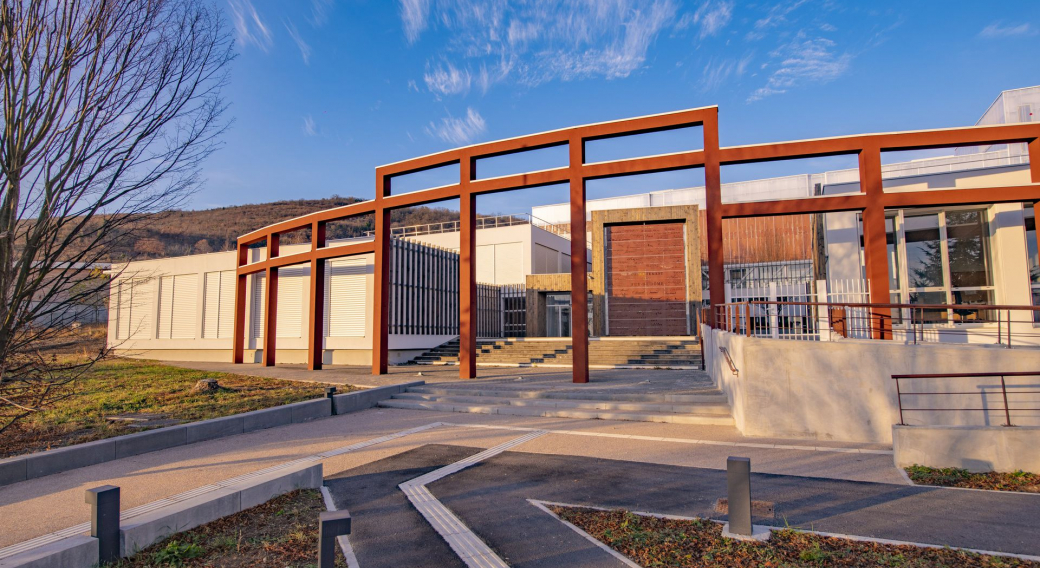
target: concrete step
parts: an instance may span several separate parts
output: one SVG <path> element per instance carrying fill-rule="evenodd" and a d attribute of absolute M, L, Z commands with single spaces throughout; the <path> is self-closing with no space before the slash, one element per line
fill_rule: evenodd
<path fill-rule="evenodd" d="M 596 393 L 573 391 L 545 390 L 530 390 L 472 387 L 453 387 L 420 386 L 408 388 L 407 393 L 441 396 L 480 396 L 519 399 L 553 399 L 613 402 L 639 402 L 663 404 L 728 404 L 727 396 L 716 388 L 710 388 L 687 394 L 621 393 Z"/>
<path fill-rule="evenodd" d="M 729 406 L 724 403 L 708 403 L 692 404 L 641 402 L 627 402 L 585 399 L 512 398 L 510 397 L 439 395 L 406 392 L 393 395 L 391 399 L 447 403 L 487 405 L 487 404 L 567 409 L 638 411 L 657 413 L 680 413 L 717 416 L 730 416 Z"/>
<path fill-rule="evenodd" d="M 587 419 L 617 420 L 707 425 L 719 425 L 732 426 L 734 422 L 731 416 L 697 415 L 683 413 L 582 409 L 568 409 L 518 406 L 497 404 L 473 404 L 427 401 L 405 400 L 391 398 L 380 402 L 379 407 L 418 410 L 429 410 L 445 412 L 459 412 L 493 414 Z"/>

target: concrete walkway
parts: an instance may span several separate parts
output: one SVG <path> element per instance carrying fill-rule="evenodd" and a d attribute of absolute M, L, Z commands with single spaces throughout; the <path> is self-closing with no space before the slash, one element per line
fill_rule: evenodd
<path fill-rule="evenodd" d="M 880 446 L 744 438 L 732 427 L 447 413 L 388 409 L 371 409 L 358 413 L 254 432 L 127 458 L 6 486 L 0 488 L 0 548 L 89 520 L 89 508 L 84 501 L 84 490 L 103 484 L 120 485 L 124 510 L 220 480 L 414 427 L 440 422 L 482 427 L 439 427 L 324 461 L 326 477 L 429 444 L 442 444 L 485 449 L 519 436 L 515 428 L 539 428 L 555 432 L 524 444 L 523 452 L 625 460 L 668 465 L 723 469 L 727 455 L 749 456 L 757 472 L 903 484 L 903 478 L 893 466 L 891 456 L 880 453 L 850 453 L 827 451 L 832 448 L 883 450 Z M 804 449 L 773 448 L 777 445 L 801 445 Z"/>

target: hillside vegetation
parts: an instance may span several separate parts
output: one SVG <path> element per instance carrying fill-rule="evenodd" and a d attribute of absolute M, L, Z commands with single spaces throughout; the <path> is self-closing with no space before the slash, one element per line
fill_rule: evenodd
<path fill-rule="evenodd" d="M 277 222 L 322 210 L 347 205 L 361 201 L 357 198 L 334 195 L 330 198 L 291 200 L 190 211 L 168 211 L 149 219 L 130 237 L 121 240 L 113 249 L 113 260 L 134 260 L 233 250 L 238 236 Z M 393 212 L 392 226 L 405 226 L 458 220 L 458 212 L 442 208 L 414 207 Z M 329 224 L 327 228 L 327 237 L 333 239 L 360 236 L 374 228 L 374 219 L 371 214 Z M 284 235 L 282 243 L 309 242 L 309 230 Z"/>

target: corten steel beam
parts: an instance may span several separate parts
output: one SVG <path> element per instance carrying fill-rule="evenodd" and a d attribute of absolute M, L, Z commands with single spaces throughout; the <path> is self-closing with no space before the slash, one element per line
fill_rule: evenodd
<path fill-rule="evenodd" d="M 862 214 L 863 238 L 864 242 L 863 249 L 866 276 L 869 283 L 869 293 L 870 303 L 890 303 L 888 262 L 885 223 L 885 208 L 880 155 L 880 150 L 877 146 L 863 149 L 859 156 L 859 166 L 860 184 L 867 203 Z M 875 339 L 891 339 L 891 310 L 887 308 L 873 308 L 871 312 L 871 324 L 872 334 Z"/>
<path fill-rule="evenodd" d="M 372 369 L 374 375 L 386 374 L 388 365 L 389 307 L 391 282 L 390 278 L 391 214 L 392 210 L 380 208 L 375 213 L 375 231 L 374 282 Z M 377 201 L 381 201 L 384 177 L 377 184 Z"/>
<path fill-rule="evenodd" d="M 236 292 L 234 310 L 232 354 L 232 363 L 241 365 L 244 361 L 245 327 L 245 313 L 247 293 L 247 276 L 242 274 L 236 274 Z M 249 246 L 239 243 L 237 247 L 237 261 L 239 266 L 248 263 Z"/>
<path fill-rule="evenodd" d="M 463 379 L 476 379 L 477 333 L 478 323 L 476 270 L 476 195 L 464 192 L 460 199 L 460 245 L 459 268 L 459 330 L 460 336 L 459 359 L 459 376 Z M 475 174 L 473 159 L 465 159 L 460 163 L 463 189 L 468 187 L 468 182 Z"/>
<path fill-rule="evenodd" d="M 721 192 L 721 175 L 719 159 L 718 126 L 717 108 L 712 117 L 704 122 L 703 131 L 705 154 L 704 174 L 705 178 L 706 213 L 706 225 L 709 271 L 709 301 L 710 305 L 709 316 L 713 326 L 717 311 L 716 307 L 726 302 L 725 291 L 723 233 L 723 212 Z M 688 277 L 699 277 L 699 273 Z"/>
<path fill-rule="evenodd" d="M 265 227 L 239 237 L 233 360 L 241 363 L 244 349 L 246 274 L 263 271 L 270 274 L 266 306 L 276 308 L 277 267 L 367 252 L 375 252 L 376 291 L 373 330 L 373 373 L 386 373 L 388 333 L 390 210 L 455 198 L 566 182 L 570 183 L 573 231 L 584 236 L 584 184 L 590 179 L 696 167 L 705 167 L 710 288 L 724 288 L 721 221 L 726 218 L 820 213 L 863 210 L 872 303 L 888 303 L 887 249 L 884 230 L 884 209 L 891 208 L 1010 202 L 1040 202 L 1040 125 L 1030 123 L 912 132 L 873 134 L 718 148 L 718 108 L 708 107 L 567 128 L 455 149 L 378 167 L 376 199 L 309 214 Z M 885 193 L 881 184 L 880 151 L 1023 142 L 1029 145 L 1033 185 L 1011 187 L 896 193 Z M 719 166 L 842 154 L 859 154 L 862 194 L 747 203 L 722 203 Z M 277 245 L 277 234 L 370 212 L 376 216 L 376 242 L 313 250 L 249 265 L 246 246 L 267 239 Z M 703 150 L 608 162 L 586 164 L 583 157 L 574 154 L 587 140 L 697 126 L 703 127 L 705 142 Z M 472 179 L 472 166 L 477 159 L 555 146 L 570 144 L 570 164 L 566 167 L 479 180 Z M 463 173 L 463 159 L 471 166 L 456 184 L 394 196 L 389 195 L 391 178 L 458 162 Z M 576 240 L 572 240 L 572 296 L 586 289 L 584 258 L 587 250 Z M 274 339 L 268 328 L 275 318 L 265 316 L 265 362 L 274 356 Z M 572 302 L 575 335 L 586 327 L 586 318 L 578 318 L 586 303 Z M 575 353 L 575 379 L 587 376 L 587 354 L 581 362 Z M 720 292 L 712 303 L 722 302 Z M 583 214 L 575 215 L 579 203 Z"/>
<path fill-rule="evenodd" d="M 264 304 L 265 302 L 263 333 L 264 346 L 263 351 L 263 366 L 275 366 L 276 362 L 277 322 L 277 304 L 279 268 L 275 266 L 269 266 L 266 270 L 265 283 L 266 281 Z M 269 260 L 277 257 L 279 253 L 280 235 L 276 233 L 268 235 L 267 244 L 267 255 Z"/>
<path fill-rule="evenodd" d="M 570 206 L 571 276 L 571 320 L 572 342 L 572 383 L 589 383 L 588 336 L 588 312 L 586 222 L 586 194 L 585 181 L 582 176 L 582 167 L 584 160 L 584 140 L 578 135 L 571 139 L 569 146 L 569 159 L 572 176 L 570 180 L 569 202 Z"/>
<path fill-rule="evenodd" d="M 322 366 L 322 360 L 324 345 L 325 269 L 327 260 L 315 257 L 310 262 L 310 271 L 311 279 L 309 291 L 308 360 L 308 370 L 320 370 Z M 311 252 L 315 253 L 326 246 L 327 228 L 325 222 L 315 221 L 312 226 Z"/>
<path fill-rule="evenodd" d="M 308 264 L 314 260 L 325 260 L 375 252 L 376 246 L 374 241 L 326 247 L 279 257 L 241 266 L 237 270 L 238 275 L 246 275 L 265 271 L 270 267 L 282 267 L 300 264 Z"/>

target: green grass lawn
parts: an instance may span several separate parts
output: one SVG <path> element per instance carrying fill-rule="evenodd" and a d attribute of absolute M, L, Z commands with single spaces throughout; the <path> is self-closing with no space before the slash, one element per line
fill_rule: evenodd
<path fill-rule="evenodd" d="M 324 384 L 279 380 L 178 368 L 151 361 L 127 359 L 111 359 L 99 363 L 74 384 L 74 395 L 43 411 L 23 419 L 0 435 L 0 458 L 18 455 L 141 431 L 124 423 L 107 421 L 106 416 L 130 413 L 161 414 L 168 418 L 188 422 L 224 416 L 317 398 L 324 395 Z M 216 379 L 222 388 L 212 393 L 194 393 L 191 388 L 201 379 Z M 336 385 L 340 393 L 352 390 L 350 386 Z"/>

